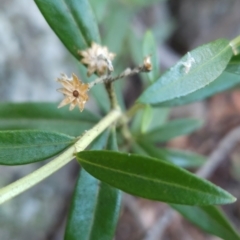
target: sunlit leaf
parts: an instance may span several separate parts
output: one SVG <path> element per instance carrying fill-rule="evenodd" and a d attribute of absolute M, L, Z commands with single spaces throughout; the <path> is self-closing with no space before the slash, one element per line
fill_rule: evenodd
<path fill-rule="evenodd" d="M 220 39 L 215 41 L 197 48 L 188 53 L 173 67 L 163 75 L 153 84 L 145 90 L 138 100 L 139 102 L 147 104 L 157 105 L 163 102 L 171 100 L 180 97 L 184 96 L 204 87 L 209 84 L 217 78 L 223 72 L 227 65 L 233 54 L 232 49 L 230 46 L 228 40 Z"/>
<path fill-rule="evenodd" d="M 176 98 L 172 100 L 160 103 L 159 106 L 176 106 L 188 104 L 193 102 L 200 101 L 209 97 L 213 96 L 213 95 L 226 90 L 230 89 L 239 84 L 240 84 L 240 76 L 226 71 L 224 71 L 218 78 L 205 87 L 194 92 L 182 97 Z"/>

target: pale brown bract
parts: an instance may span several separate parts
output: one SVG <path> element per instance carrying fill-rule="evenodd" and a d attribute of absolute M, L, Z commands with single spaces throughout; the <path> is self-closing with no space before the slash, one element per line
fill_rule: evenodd
<path fill-rule="evenodd" d="M 147 71 L 151 71 L 152 69 L 151 56 L 149 56 L 151 55 L 147 56 L 144 58 L 144 62 L 143 65 L 146 70 Z"/>
<path fill-rule="evenodd" d="M 87 75 L 90 76 L 94 73 L 97 73 L 98 76 L 102 76 L 106 74 L 108 69 L 111 73 L 114 70 L 112 64 L 112 60 L 114 59 L 115 55 L 114 53 L 109 52 L 108 48 L 104 46 L 101 46 L 93 42 L 91 46 L 91 48 L 89 48 L 83 51 L 78 51 L 79 55 L 83 57 L 81 61 L 83 64 L 87 65 L 88 70 Z"/>
<path fill-rule="evenodd" d="M 70 111 L 74 109 L 76 105 L 78 106 L 81 112 L 83 111 L 85 103 L 86 103 L 88 99 L 88 95 L 87 93 L 89 89 L 89 85 L 84 83 L 74 74 L 73 73 L 71 78 L 69 78 L 64 74 L 60 74 L 62 75 L 62 77 L 57 79 L 58 82 L 62 84 L 63 88 L 58 89 L 57 91 L 63 93 L 65 97 L 61 103 L 59 104 L 58 108 L 60 108 L 68 104 L 70 104 L 69 111 L 70 109 Z"/>

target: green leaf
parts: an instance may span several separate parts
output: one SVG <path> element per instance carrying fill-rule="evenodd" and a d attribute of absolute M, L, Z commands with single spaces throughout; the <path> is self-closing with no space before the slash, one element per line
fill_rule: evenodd
<path fill-rule="evenodd" d="M 204 164 L 206 160 L 206 158 L 200 155 L 187 151 L 183 151 L 175 149 L 161 148 L 159 148 L 148 142 L 143 140 L 139 140 L 133 147 L 134 152 L 148 156 L 158 158 L 162 160 L 170 162 L 180 167 L 188 168 L 197 167 L 198 167 Z"/>
<path fill-rule="evenodd" d="M 124 0 L 125 4 L 132 5 L 135 7 L 142 7 L 140 8 L 147 6 L 153 5 L 154 3 L 158 3 L 164 0 L 147 0 L 149 1 L 141 0 Z"/>
<path fill-rule="evenodd" d="M 143 109 L 139 109 L 133 118 L 132 122 L 131 123 L 131 132 L 135 134 L 140 133 L 141 133 L 142 120 L 144 112 L 144 110 L 146 106 L 145 105 Z"/>
<path fill-rule="evenodd" d="M 168 117 L 169 113 L 169 108 L 152 108 L 148 105 L 145 105 L 141 110 L 140 108 L 134 117 L 133 120 L 131 124 L 131 131 L 135 134 L 144 133 L 148 131 L 152 130 L 160 126 L 165 123 Z"/>
<path fill-rule="evenodd" d="M 152 158 L 143 156 L 107 151 L 86 151 L 77 153 L 77 159 L 85 170 L 95 177 L 113 186 L 131 194 L 150 199 L 165 202 L 189 205 L 203 205 L 224 204 L 234 202 L 236 199 L 231 195 L 222 189 L 205 180 L 201 179 L 187 171 L 172 164 Z"/>
<path fill-rule="evenodd" d="M 171 203 L 171 207 L 172 207 L 179 212 L 187 219 L 191 222 L 205 231 L 209 233 L 217 236 L 223 239 L 228 240 L 230 239 L 239 240 L 240 238 L 238 234 L 232 226 L 222 211 L 216 207 L 212 206 L 208 206 L 200 207 L 195 206 L 173 205 Z"/>
<path fill-rule="evenodd" d="M 66 229 L 65 236 L 64 240 L 94 240 L 98 239 L 111 240 L 113 237 L 116 225 L 118 220 L 121 201 L 121 196 L 119 191 L 104 183 L 100 182 L 82 169 L 76 185 L 74 194 L 73 196 Z"/>
<path fill-rule="evenodd" d="M 99 181 L 90 175 L 82 168 L 75 189 L 69 214 L 68 219 L 65 235 L 65 240 L 89 240 L 102 239 L 111 240 L 114 234 L 119 215 L 121 202 L 121 192 L 105 183 Z M 97 138 L 91 147 L 91 149 L 102 149 L 106 146 L 109 134 L 109 131 L 105 131 L 104 133 Z"/>
<path fill-rule="evenodd" d="M 82 113 L 77 109 L 70 111 L 66 108 L 57 109 L 57 104 L 53 103 L 0 103 L 0 130 L 7 130 L 30 129 L 38 129 L 55 131 L 63 133 L 74 136 L 78 136 L 86 130 L 90 128 L 94 125 L 99 121 L 99 117 L 85 109 Z"/>
<path fill-rule="evenodd" d="M 115 11 L 109 11 L 109 14 L 105 20 L 106 30 L 105 28 L 105 33 L 103 36 L 103 43 L 112 51 L 117 54 L 120 54 L 122 49 L 124 46 L 124 40 L 128 33 L 131 14 L 127 8 L 123 8 L 119 6 L 117 6 L 119 10 Z M 115 1 L 111 1 L 115 4 L 120 5 Z"/>
<path fill-rule="evenodd" d="M 157 46 L 153 35 L 151 31 L 147 31 L 144 36 L 143 45 L 143 57 L 145 57 L 151 55 L 152 69 L 153 70 L 148 73 L 147 73 L 149 80 L 152 84 L 158 78 L 160 74 L 159 71 L 159 63 L 157 53 Z"/>
<path fill-rule="evenodd" d="M 116 132 L 115 128 L 111 128 L 111 130 L 108 140 L 107 149 L 109 150 L 118 151 L 118 146 L 117 141 Z"/>
<path fill-rule="evenodd" d="M 181 119 L 175 120 L 168 122 L 165 124 L 146 133 L 136 136 L 134 137 L 137 139 L 141 139 L 143 138 L 150 142 L 164 142 L 179 136 L 188 134 L 200 128 L 203 124 L 203 122 L 195 119 L 189 119 Z"/>
<path fill-rule="evenodd" d="M 50 132 L 34 130 L 18 130 L 14 131 L 0 131 L 0 164 L 5 165 L 16 165 L 27 164 L 44 160 L 49 158 L 57 154 L 75 142 L 75 138 L 63 134 L 59 134 L 54 132 Z"/>
<path fill-rule="evenodd" d="M 146 106 L 143 110 L 141 125 L 141 133 L 145 133 L 147 130 L 151 122 L 153 115 L 153 111 L 150 105 L 146 105 Z"/>
<path fill-rule="evenodd" d="M 103 132 L 100 136 L 95 139 L 91 145 L 91 149 L 96 150 L 98 150 L 105 149 L 109 135 L 109 130 L 107 130 Z"/>
<path fill-rule="evenodd" d="M 102 1 L 96 0 L 89 0 L 90 3 L 92 7 L 96 17 L 98 21 L 98 23 L 99 23 L 103 22 L 105 14 L 107 13 L 108 5 L 110 0 L 100 0 Z"/>
<path fill-rule="evenodd" d="M 223 71 L 226 67 L 233 53 L 228 41 L 223 39 L 218 40 L 210 43 L 197 48 L 187 54 L 173 67 L 148 88 L 143 93 L 138 100 L 138 102 L 155 105 L 165 101 L 171 100 L 175 98 L 181 97 L 191 93 L 207 85 L 216 79 Z"/>
<path fill-rule="evenodd" d="M 183 97 L 177 98 L 176 98 L 172 100 L 160 103 L 159 106 L 169 106 L 167 107 L 174 106 L 178 106 L 188 104 L 193 102 L 200 101 L 220 92 L 227 90 L 232 88 L 240 83 L 240 76 L 226 71 L 224 71 L 218 78 L 205 87 Z"/>
<path fill-rule="evenodd" d="M 43 15 L 50 26 L 60 39 L 70 52 L 78 59 L 80 59 L 78 52 L 79 50 L 83 50 L 87 48 L 91 45 L 91 42 L 100 42 L 100 39 L 97 25 L 90 5 L 88 0 L 64 0 L 60 1 L 56 0 L 34 0 Z"/>
<path fill-rule="evenodd" d="M 169 116 L 170 110 L 170 108 L 152 108 L 152 119 L 149 125 L 148 130 L 149 131 L 150 131 L 156 128 L 165 123 L 166 123 L 167 120 Z"/>
<path fill-rule="evenodd" d="M 225 70 L 228 72 L 229 72 L 240 75 L 240 55 L 236 55 L 238 56 L 233 56 L 230 61 Z"/>
<path fill-rule="evenodd" d="M 142 40 L 141 36 L 137 36 L 137 35 L 134 31 L 130 31 L 129 29 L 129 34 L 127 36 L 127 44 L 128 49 L 127 49 L 130 54 L 132 59 L 131 59 L 135 65 L 138 65 L 143 62 L 142 55 L 141 51 L 138 50 L 141 49 L 142 45 Z M 145 75 L 141 75 L 141 77 L 143 76 Z"/>

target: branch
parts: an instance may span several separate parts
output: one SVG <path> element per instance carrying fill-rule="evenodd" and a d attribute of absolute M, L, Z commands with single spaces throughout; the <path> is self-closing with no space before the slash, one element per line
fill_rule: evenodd
<path fill-rule="evenodd" d="M 92 82 L 88 83 L 89 89 L 96 85 L 96 84 L 105 83 L 111 83 L 119 79 L 134 75 L 143 72 L 148 72 L 150 71 L 149 66 L 144 63 L 144 64 L 139 66 L 132 69 L 128 68 L 125 70 L 120 74 L 114 77 L 114 76 L 109 75 L 105 75 L 99 78 L 98 78 Z"/>
<path fill-rule="evenodd" d="M 37 170 L 15 182 L 1 189 L 0 190 L 0 204 L 1 204 L 7 201 L 25 191 L 35 185 L 49 176 L 61 168 L 75 158 L 75 153 L 86 149 L 89 144 L 109 126 L 118 119 L 121 115 L 121 110 L 113 110 L 90 130 L 84 133 L 82 137 L 72 146 L 60 155 L 50 162 Z"/>
<path fill-rule="evenodd" d="M 166 209 L 164 213 L 160 218 L 156 220 L 156 222 L 148 231 L 144 240 L 150 240 L 163 239 L 161 238 L 162 237 L 158 238 L 163 235 L 167 227 L 168 227 L 172 220 L 175 215 L 175 212 L 171 209 Z"/>
<path fill-rule="evenodd" d="M 236 145 L 240 140 L 240 127 L 237 127 L 230 131 L 220 142 L 217 148 L 212 152 L 207 161 L 196 173 L 199 177 L 205 178 L 209 178 L 211 175 L 216 169 L 230 153 Z"/>

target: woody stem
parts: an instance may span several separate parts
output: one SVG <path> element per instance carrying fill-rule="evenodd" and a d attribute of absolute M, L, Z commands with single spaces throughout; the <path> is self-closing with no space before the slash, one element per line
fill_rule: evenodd
<path fill-rule="evenodd" d="M 137 74 L 143 72 L 149 72 L 149 70 L 143 65 L 136 67 L 132 69 L 128 68 L 123 71 L 123 72 L 116 76 L 115 77 L 110 75 L 106 75 L 96 79 L 93 82 L 89 83 L 89 88 L 91 88 L 97 84 L 104 83 L 111 83 L 119 79 L 120 79 Z"/>

